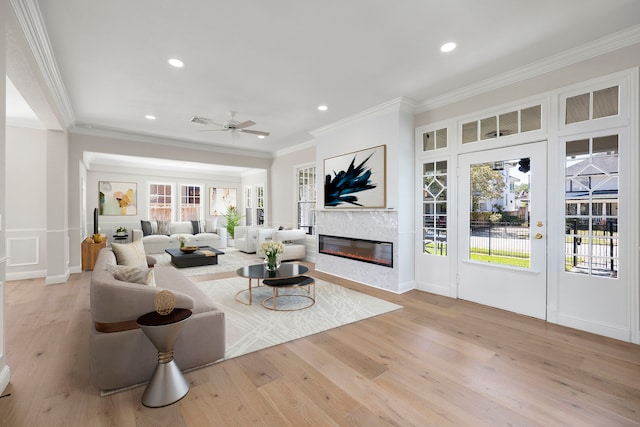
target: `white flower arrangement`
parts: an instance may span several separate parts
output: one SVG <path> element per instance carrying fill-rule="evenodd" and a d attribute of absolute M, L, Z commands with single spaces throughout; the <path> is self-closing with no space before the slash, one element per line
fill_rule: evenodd
<path fill-rule="evenodd" d="M 183 244 L 189 242 L 191 239 L 191 235 L 187 234 L 180 234 L 177 236 L 177 240 Z"/>
<path fill-rule="evenodd" d="M 284 253 L 284 246 L 282 242 L 270 240 L 263 242 L 260 246 L 260 252 L 265 254 L 268 257 Z"/>

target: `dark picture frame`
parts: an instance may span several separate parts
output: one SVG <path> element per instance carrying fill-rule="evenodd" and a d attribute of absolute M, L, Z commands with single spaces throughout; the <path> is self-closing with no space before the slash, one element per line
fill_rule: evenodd
<path fill-rule="evenodd" d="M 386 208 L 386 145 L 381 145 L 329 158 L 324 160 L 324 207 L 328 209 L 339 208 L 348 208 L 352 209 L 363 208 Z"/>

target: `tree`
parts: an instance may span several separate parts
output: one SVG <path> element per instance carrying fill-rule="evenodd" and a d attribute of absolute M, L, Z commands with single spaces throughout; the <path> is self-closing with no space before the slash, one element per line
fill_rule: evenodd
<path fill-rule="evenodd" d="M 485 200 L 489 201 L 502 198 L 503 192 L 506 186 L 502 174 L 498 171 L 492 169 L 489 163 L 472 165 L 470 170 L 472 205 L 472 211 L 477 212 L 479 209 L 480 200 Z"/>

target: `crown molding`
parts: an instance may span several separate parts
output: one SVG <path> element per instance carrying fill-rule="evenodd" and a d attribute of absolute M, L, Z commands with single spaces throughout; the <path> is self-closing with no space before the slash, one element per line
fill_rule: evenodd
<path fill-rule="evenodd" d="M 196 142 L 183 139 L 173 139 L 152 135 L 135 133 L 128 131 L 97 127 L 89 125 L 83 126 L 74 126 L 68 130 L 70 134 L 104 137 L 126 141 L 132 141 L 167 146 L 219 153 L 243 157 L 247 157 L 247 150 L 231 148 L 210 144 Z M 270 159 L 274 157 L 268 152 L 252 150 L 250 157 Z"/>
<path fill-rule="evenodd" d="M 303 150 L 310 148 L 315 148 L 316 143 L 315 140 L 310 140 L 293 146 L 278 150 L 274 153 L 274 157 L 279 157 L 297 152 Z"/>
<path fill-rule="evenodd" d="M 11 5 L 41 73 L 49 89 L 67 127 L 74 122 L 74 114 L 61 76 L 58 69 L 38 4 L 35 0 L 10 0 Z"/>
<path fill-rule="evenodd" d="M 584 61 L 625 47 L 640 43 L 640 24 L 609 35 L 588 43 L 530 64 L 473 84 L 421 102 L 415 109 L 416 114 L 435 109 L 522 81 Z"/>
<path fill-rule="evenodd" d="M 414 101 L 408 98 L 403 97 L 399 97 L 350 116 L 318 129 L 308 132 L 315 137 L 321 134 L 338 128 L 367 117 L 376 115 L 387 111 L 394 110 L 408 112 L 414 114 L 418 104 Z"/>

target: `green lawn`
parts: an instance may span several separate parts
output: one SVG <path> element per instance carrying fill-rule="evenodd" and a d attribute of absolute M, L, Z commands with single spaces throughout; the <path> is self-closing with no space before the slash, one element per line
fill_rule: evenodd
<path fill-rule="evenodd" d="M 476 253 L 472 253 L 469 258 L 472 260 L 490 263 L 495 264 L 507 265 L 517 267 L 526 268 L 530 268 L 530 263 L 529 259 L 518 258 L 512 257 L 493 255 L 490 256 L 488 255 Z"/>

